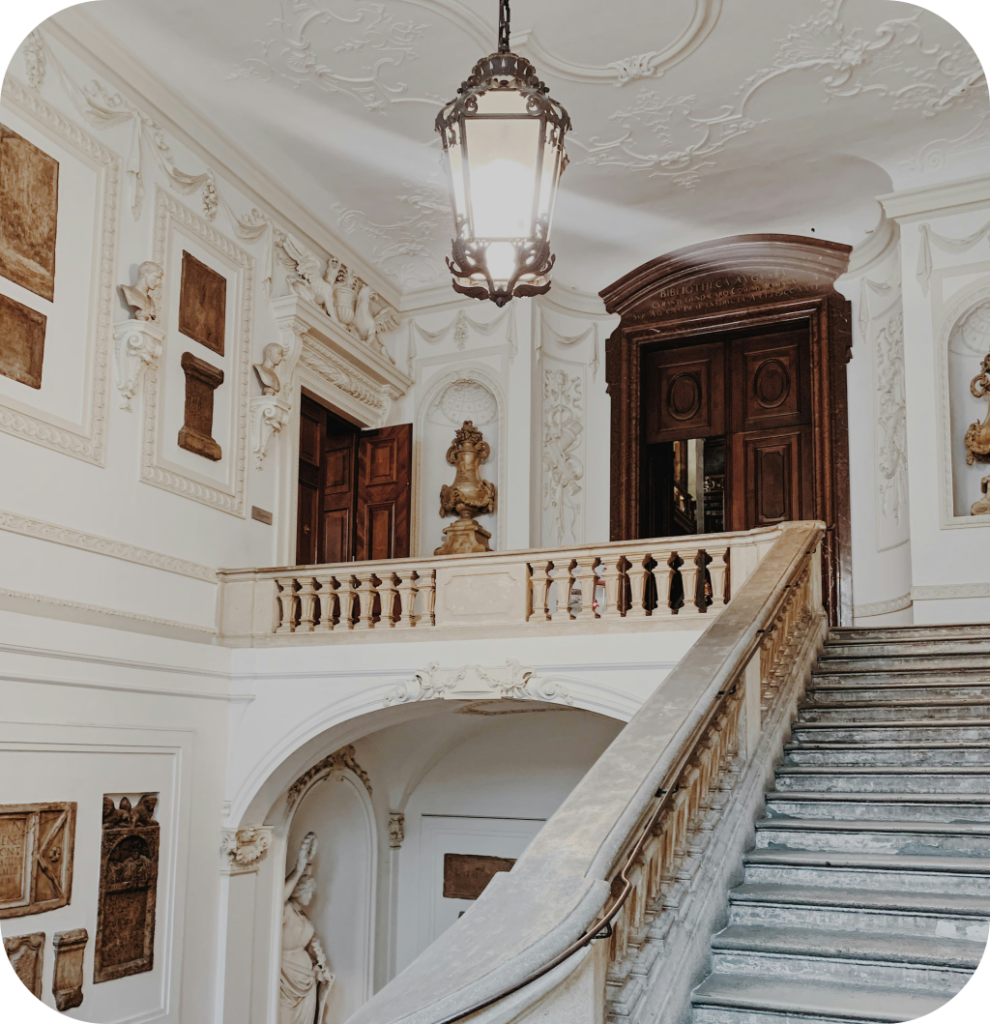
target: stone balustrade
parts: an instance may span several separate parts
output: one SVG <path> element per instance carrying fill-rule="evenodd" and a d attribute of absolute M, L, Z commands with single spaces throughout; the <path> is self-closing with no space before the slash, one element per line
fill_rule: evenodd
<path fill-rule="evenodd" d="M 222 642 L 231 646 L 264 646 L 288 643 L 359 642 L 362 634 L 375 630 L 375 642 L 387 635 L 399 640 L 411 630 L 471 629 L 473 636 L 648 628 L 661 625 L 705 627 L 727 604 L 733 585 L 739 587 L 778 537 L 778 527 L 747 532 L 632 541 L 567 548 L 445 556 L 316 566 L 221 571 L 220 631 Z"/>

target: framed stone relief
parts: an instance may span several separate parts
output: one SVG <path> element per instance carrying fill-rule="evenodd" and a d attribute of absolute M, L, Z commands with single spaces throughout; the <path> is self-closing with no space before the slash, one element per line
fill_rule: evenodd
<path fill-rule="evenodd" d="M 41 389 L 42 375 L 47 316 L 5 295 L 0 294 L 0 373 L 31 388 Z"/>
<path fill-rule="evenodd" d="M 85 927 L 57 933 L 53 936 L 54 960 L 52 987 L 56 1007 L 61 1013 L 79 1006 L 83 1003 L 83 971 L 85 951 L 89 936 Z"/>
<path fill-rule="evenodd" d="M 45 940 L 45 932 L 38 932 L 25 935 L 4 938 L 4 949 L 17 976 L 29 991 L 40 1000 L 42 996 L 43 959 Z"/>
<path fill-rule="evenodd" d="M 66 906 L 71 901 L 72 870 L 77 803 L 55 802 L 14 805 L 0 805 L 0 919 L 32 915 Z"/>
<path fill-rule="evenodd" d="M 121 798 L 118 807 L 110 796 L 104 797 L 97 927 L 94 955 L 94 983 L 100 983 L 153 970 L 153 962 L 160 837 L 160 825 L 153 817 L 158 800 L 156 795 L 146 794 L 132 807 L 127 797 Z"/>
<path fill-rule="evenodd" d="M 443 888 L 443 897 L 448 898 L 473 900 L 478 898 L 496 873 L 509 871 L 515 863 L 515 859 L 493 856 L 446 853 L 444 857 Z"/>
<path fill-rule="evenodd" d="M 152 259 L 164 269 L 161 323 L 165 331 L 163 353 L 156 366 L 147 369 L 144 380 L 141 478 L 144 482 L 244 519 L 250 507 L 246 501 L 247 460 L 248 454 L 255 262 L 253 257 L 209 222 L 159 186 L 155 194 L 156 212 Z M 190 338 L 204 345 L 208 352 L 191 343 Z"/>
<path fill-rule="evenodd" d="M 0 142 L 0 291 L 48 320 L 44 327 L 45 362 L 43 387 L 41 383 L 42 322 L 8 305 L 3 311 L 0 335 L 5 338 L 0 376 L 0 430 L 91 464 L 102 465 L 105 461 L 112 324 L 115 305 L 115 267 L 121 187 L 121 158 L 65 113 L 54 108 L 10 73 L 3 79 L 1 121 L 5 127 Z M 73 238 L 72 260 L 55 256 L 56 247 Z M 57 205 L 57 191 L 79 197 L 78 203 Z M 89 297 L 80 309 L 79 294 Z"/>
<path fill-rule="evenodd" d="M 227 279 L 212 269 L 188 252 L 183 250 L 179 307 L 179 331 L 221 356 L 224 355 Z"/>

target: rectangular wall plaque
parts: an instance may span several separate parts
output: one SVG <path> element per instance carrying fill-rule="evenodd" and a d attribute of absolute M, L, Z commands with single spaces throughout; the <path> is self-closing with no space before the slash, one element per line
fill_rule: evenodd
<path fill-rule="evenodd" d="M 36 914 L 66 906 L 70 903 L 76 810 L 76 803 L 58 803 L 0 805 L 0 919 Z"/>
<path fill-rule="evenodd" d="M 158 800 L 157 795 L 145 794 L 133 808 L 126 797 L 122 797 L 118 808 L 111 797 L 104 796 L 100 881 L 94 963 L 94 982 L 99 983 L 153 970 L 153 962 L 160 833 L 160 826 L 153 816 Z"/>
<path fill-rule="evenodd" d="M 25 935 L 4 938 L 4 949 L 17 976 L 33 995 L 40 1000 L 42 995 L 43 956 L 45 941 L 45 932 L 38 932 Z"/>
<path fill-rule="evenodd" d="M 273 513 L 256 506 L 252 506 L 251 515 L 252 519 L 268 525 L 273 525 Z"/>
<path fill-rule="evenodd" d="M 0 125 L 0 274 L 21 286 L 50 301 L 54 300 L 55 263 L 59 165 L 56 160 L 7 127 Z"/>
<path fill-rule="evenodd" d="M 226 297 L 226 278 L 219 274 L 187 252 L 183 250 L 179 312 L 179 331 L 220 355 L 224 356 Z"/>
<path fill-rule="evenodd" d="M 57 933 L 53 937 L 54 961 L 52 987 L 56 1008 L 61 1012 L 77 1007 L 83 1003 L 83 967 L 88 934 L 85 927 Z"/>
<path fill-rule="evenodd" d="M 512 858 L 480 855 L 469 855 L 446 853 L 444 858 L 443 897 L 449 898 L 473 900 L 478 898 L 496 873 L 510 870 L 516 861 Z"/>
<path fill-rule="evenodd" d="M 37 389 L 41 388 L 45 338 L 47 322 L 46 316 L 0 293 L 0 373 L 18 382 Z"/>
<path fill-rule="evenodd" d="M 178 434 L 178 443 L 180 447 L 214 461 L 220 460 L 222 456 L 221 447 L 212 436 L 214 404 L 214 391 L 225 380 L 223 371 L 187 352 L 182 355 L 180 364 L 186 378 L 184 423 Z"/>

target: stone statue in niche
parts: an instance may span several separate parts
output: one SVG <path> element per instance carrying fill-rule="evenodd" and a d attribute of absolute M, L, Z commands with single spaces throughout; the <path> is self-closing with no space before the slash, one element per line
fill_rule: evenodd
<path fill-rule="evenodd" d="M 318 844 L 316 834 L 310 831 L 302 840 L 295 868 L 286 878 L 283 893 L 284 900 L 278 1024 L 322 1024 L 329 992 L 334 982 L 334 976 L 330 973 L 322 946 L 304 909 L 312 900 L 316 887 L 312 867 Z"/>
<path fill-rule="evenodd" d="M 0 805 L 0 919 L 38 914 L 66 906 L 71 902 L 75 823 L 77 806 L 75 802 Z"/>
<path fill-rule="evenodd" d="M 990 405 L 988 405 L 987 416 L 983 423 L 975 422 L 968 429 L 965 438 L 965 443 L 967 451 L 967 465 L 973 465 L 975 461 L 990 462 Z M 971 392 L 976 399 L 990 398 L 990 353 L 982 360 L 981 371 L 971 382 Z"/>
<path fill-rule="evenodd" d="M 101 983 L 152 970 L 153 961 L 160 836 L 160 825 L 153 817 L 159 798 L 153 794 L 144 794 L 133 808 L 127 796 L 121 798 L 118 807 L 110 796 L 104 796 L 97 926 L 94 962 L 94 983 Z"/>
<path fill-rule="evenodd" d="M 471 420 L 465 420 L 456 434 L 446 456 L 447 462 L 456 467 L 455 479 L 451 485 L 443 485 L 440 494 L 440 516 L 444 518 L 455 512 L 459 517 L 454 523 L 444 529 L 444 543 L 434 551 L 435 555 L 488 551 L 491 534 L 480 526 L 472 516 L 480 514 L 497 512 L 497 487 L 481 477 L 481 466 L 490 457 L 490 447 Z"/>
<path fill-rule="evenodd" d="M 45 932 L 38 932 L 31 934 L 4 938 L 4 948 L 10 962 L 18 978 L 39 1001 L 42 997 L 43 957 L 45 941 Z"/>
<path fill-rule="evenodd" d="M 134 311 L 134 319 L 141 321 L 157 321 L 161 310 L 161 294 L 163 275 L 163 268 L 155 261 L 146 261 L 139 264 L 136 285 L 124 285 L 119 286 L 126 302 Z"/>
<path fill-rule="evenodd" d="M 272 396 L 278 394 L 281 389 L 281 383 L 276 370 L 279 364 L 283 361 L 285 353 L 281 344 L 274 342 L 264 347 L 263 354 L 263 360 L 261 364 L 252 364 L 264 396 Z"/>

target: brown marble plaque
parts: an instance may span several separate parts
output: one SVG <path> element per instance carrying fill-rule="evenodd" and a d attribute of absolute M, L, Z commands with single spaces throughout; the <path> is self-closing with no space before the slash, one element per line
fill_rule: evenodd
<path fill-rule="evenodd" d="M 510 870 L 515 863 L 515 859 L 483 855 L 467 855 L 448 853 L 444 857 L 444 871 L 443 894 L 444 898 L 467 899 L 472 900 L 477 899 L 496 873 Z"/>
<path fill-rule="evenodd" d="M 45 932 L 38 932 L 25 935 L 4 938 L 4 948 L 16 975 L 36 998 L 41 999 L 42 991 L 43 956 L 45 940 Z"/>
<path fill-rule="evenodd" d="M 84 927 L 73 930 L 55 933 L 53 937 L 54 959 L 52 989 L 57 1009 L 61 1012 L 77 1007 L 83 1003 L 83 967 L 88 934 Z"/>
<path fill-rule="evenodd" d="M 153 970 L 153 962 L 160 827 L 153 817 L 158 798 L 150 794 L 142 796 L 133 809 L 125 796 L 116 808 L 112 798 L 104 797 L 100 882 L 94 964 L 94 982 L 99 983 Z"/>
<path fill-rule="evenodd" d="M 11 805 L 0 805 L 0 919 L 36 914 L 66 906 L 70 903 L 71 892 L 76 803 L 54 803 Z"/>
<path fill-rule="evenodd" d="M 0 293 L 0 373 L 31 388 L 41 389 L 46 326 L 46 316 Z"/>
<path fill-rule="evenodd" d="M 0 125 L 0 274 L 51 302 L 54 298 L 55 262 L 59 164 L 56 160 L 7 127 Z"/>
<path fill-rule="evenodd" d="M 214 461 L 221 459 L 222 455 L 221 447 L 212 436 L 214 401 L 214 391 L 224 380 L 224 372 L 189 353 L 184 353 L 181 358 L 181 365 L 186 378 L 184 423 L 178 434 L 178 443 L 180 447 Z"/>
<path fill-rule="evenodd" d="M 226 299 L 226 279 L 186 251 L 183 251 L 179 313 L 179 331 L 220 355 L 224 356 Z"/>

